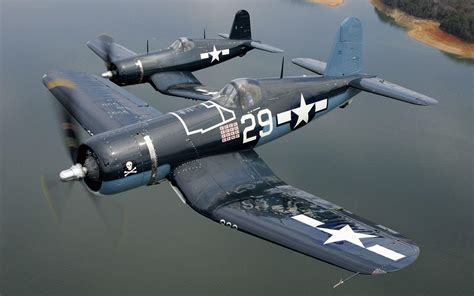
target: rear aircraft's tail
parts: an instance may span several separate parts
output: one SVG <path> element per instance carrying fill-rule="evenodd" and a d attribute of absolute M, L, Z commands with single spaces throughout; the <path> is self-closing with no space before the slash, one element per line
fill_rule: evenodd
<path fill-rule="evenodd" d="M 261 42 L 252 39 L 251 32 L 250 18 L 249 13 L 245 10 L 239 10 L 235 15 L 233 23 L 231 29 L 230 34 L 219 33 L 219 36 L 229 39 L 238 40 L 247 40 L 249 41 L 247 45 L 248 47 L 255 48 L 261 50 L 275 53 L 279 53 L 283 52 L 283 50 Z"/>
<path fill-rule="evenodd" d="M 343 21 L 337 34 L 333 45 L 332 52 L 329 58 L 324 74 L 324 76 L 343 76 L 362 73 L 362 26 L 360 20 L 354 17 L 350 17 Z"/>
<path fill-rule="evenodd" d="M 331 54 L 327 63 L 320 61 L 307 58 L 297 58 L 292 60 L 293 63 L 317 74 L 329 77 L 341 77 L 351 75 L 355 75 L 349 83 L 351 87 L 364 91 L 405 102 L 417 105 L 423 105 L 423 106 L 436 104 L 437 100 L 427 96 L 379 78 L 375 75 L 368 75 L 363 72 L 362 63 L 362 28 L 360 20 L 354 17 L 351 17 L 344 20 L 341 25 L 336 37 Z"/>
<path fill-rule="evenodd" d="M 239 39 L 250 40 L 252 39 L 251 34 L 250 18 L 249 13 L 245 10 L 241 10 L 236 13 L 232 26 L 229 37 L 229 39 Z"/>

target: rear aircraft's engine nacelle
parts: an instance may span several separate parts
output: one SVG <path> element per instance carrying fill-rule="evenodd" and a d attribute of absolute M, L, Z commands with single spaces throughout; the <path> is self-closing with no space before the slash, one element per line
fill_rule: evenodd
<path fill-rule="evenodd" d="M 140 83 L 143 81 L 144 75 L 144 68 L 141 60 L 137 59 L 131 59 L 129 60 L 119 61 L 112 65 L 111 70 L 113 74 L 111 78 L 112 81 L 120 85 L 128 85 Z"/>
<path fill-rule="evenodd" d="M 150 185 L 155 183 L 156 163 L 156 156 L 153 144 L 150 138 L 139 133 L 134 133 L 129 130 L 120 130 L 97 135 L 90 138 L 79 147 L 78 162 L 86 168 L 87 172 L 84 181 L 91 190 L 103 194 L 113 194 L 129 190 L 144 185 Z"/>

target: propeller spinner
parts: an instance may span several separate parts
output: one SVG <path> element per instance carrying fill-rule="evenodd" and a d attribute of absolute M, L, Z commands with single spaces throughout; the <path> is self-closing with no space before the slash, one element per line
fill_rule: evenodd
<path fill-rule="evenodd" d="M 106 57 L 105 60 L 105 64 L 108 71 L 105 72 L 100 75 L 104 78 L 111 78 L 116 75 L 116 72 L 112 70 L 112 62 L 111 58 L 112 48 L 112 44 L 114 43 L 114 39 L 111 36 L 103 34 L 98 37 L 98 39 L 102 42 L 104 46 L 103 47 L 105 50 Z"/>
<path fill-rule="evenodd" d="M 73 165 L 68 169 L 64 170 L 59 173 L 59 178 L 62 182 L 66 182 L 78 180 L 81 180 L 85 178 L 87 173 L 87 168 L 82 166 L 82 165 L 78 163 Z"/>

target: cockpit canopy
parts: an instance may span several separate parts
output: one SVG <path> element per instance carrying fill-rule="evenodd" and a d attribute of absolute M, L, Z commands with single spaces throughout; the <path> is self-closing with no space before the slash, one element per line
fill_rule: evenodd
<path fill-rule="evenodd" d="M 172 43 L 169 47 L 169 48 L 177 51 L 181 51 L 185 52 L 190 50 L 194 48 L 195 44 L 189 39 L 185 37 L 181 37 Z"/>
<path fill-rule="evenodd" d="M 213 100 L 217 103 L 223 106 L 233 108 L 239 107 L 245 110 L 250 108 L 254 106 L 261 100 L 262 96 L 260 87 L 257 80 L 251 79 L 243 78 L 234 80 L 225 86 L 217 95 Z"/>

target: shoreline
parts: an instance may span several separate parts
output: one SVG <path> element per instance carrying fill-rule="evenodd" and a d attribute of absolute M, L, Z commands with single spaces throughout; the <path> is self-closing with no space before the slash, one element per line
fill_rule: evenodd
<path fill-rule="evenodd" d="M 321 4 L 330 7 L 334 8 L 340 6 L 344 4 L 345 0 L 307 0 L 305 1 L 310 3 L 317 4 Z"/>
<path fill-rule="evenodd" d="M 370 3 L 378 10 L 393 19 L 398 24 L 407 29 L 408 36 L 422 43 L 447 53 L 452 54 L 460 58 L 474 59 L 474 43 L 468 43 L 450 34 L 443 31 L 439 28 L 439 22 L 432 20 L 423 19 L 412 16 L 398 9 L 394 9 L 386 5 L 380 0 L 369 0 Z"/>

